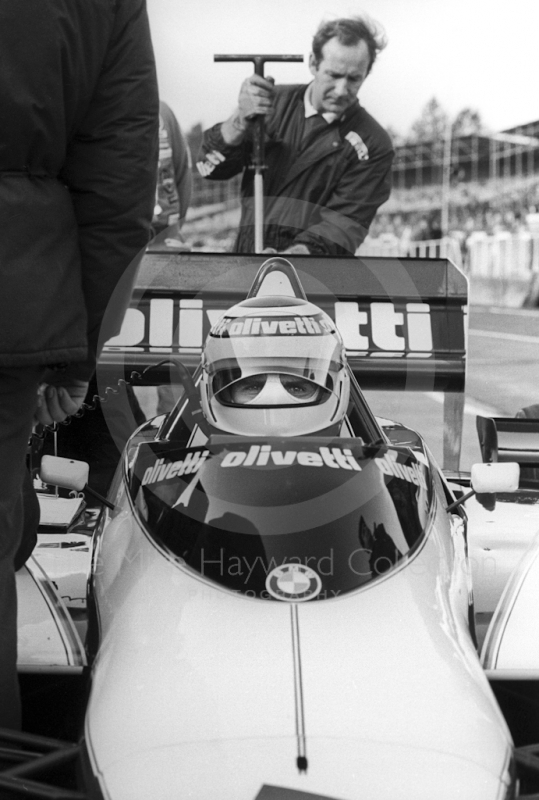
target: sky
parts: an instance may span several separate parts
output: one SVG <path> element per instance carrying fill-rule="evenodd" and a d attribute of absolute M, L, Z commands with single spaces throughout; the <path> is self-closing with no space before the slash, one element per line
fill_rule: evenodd
<path fill-rule="evenodd" d="M 281 83 L 309 82 L 307 59 L 313 34 L 322 19 L 364 11 L 384 26 L 388 41 L 359 94 L 360 102 L 380 123 L 405 136 L 428 102 L 434 96 L 452 120 L 464 108 L 477 109 L 488 131 L 497 131 L 539 120 L 539 90 L 536 85 L 539 62 L 539 0 L 513 0 L 503 3 L 492 0 L 364 0 L 358 6 L 346 0 L 170 0 L 147 0 L 161 96 L 172 107 L 184 131 L 200 122 L 205 128 L 228 117 L 235 107 L 241 80 L 253 71 L 249 63 L 214 63 L 214 54 L 303 54 L 305 63 L 266 64 L 266 73 Z"/>

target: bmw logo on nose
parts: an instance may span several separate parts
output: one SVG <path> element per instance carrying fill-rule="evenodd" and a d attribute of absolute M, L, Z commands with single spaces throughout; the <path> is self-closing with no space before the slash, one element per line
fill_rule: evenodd
<path fill-rule="evenodd" d="M 322 586 L 321 580 L 317 573 L 309 567 L 294 563 L 275 568 L 268 574 L 266 581 L 266 589 L 273 597 L 280 600 L 297 602 L 306 601 L 314 598 L 320 593 Z"/>

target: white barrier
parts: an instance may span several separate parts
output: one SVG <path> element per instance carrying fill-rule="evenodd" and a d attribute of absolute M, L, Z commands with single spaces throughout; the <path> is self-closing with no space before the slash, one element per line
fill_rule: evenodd
<path fill-rule="evenodd" d="M 482 232 L 473 232 L 467 240 L 467 271 L 470 276 L 490 278 L 529 280 L 533 273 L 539 272 L 539 234 L 532 234 L 526 231 L 516 234 L 503 231 L 490 236 Z"/>
<path fill-rule="evenodd" d="M 392 234 L 385 234 L 375 238 L 368 236 L 355 254 L 359 256 L 448 258 L 459 267 L 464 267 L 468 275 L 489 278 L 513 278 L 526 279 L 539 272 L 539 232 L 533 233 L 526 231 L 516 234 L 504 231 L 489 235 L 481 231 L 476 231 L 469 236 L 466 243 L 466 260 L 464 265 L 459 241 L 452 237 L 422 241 L 404 241 Z"/>
<path fill-rule="evenodd" d="M 470 282 L 470 297 L 472 303 L 512 307 L 539 306 L 539 231 L 523 231 L 517 234 L 501 231 L 492 236 L 478 230 L 467 238 L 464 260 L 459 240 L 452 237 L 426 241 L 402 241 L 390 233 L 376 238 L 368 236 L 355 254 L 359 256 L 448 258 L 465 272 Z"/>
<path fill-rule="evenodd" d="M 458 241 L 451 237 L 445 237 L 438 239 L 419 241 L 404 241 L 392 234 L 384 234 L 375 238 L 368 235 L 355 254 L 359 256 L 400 257 L 448 258 L 459 267 L 463 267 L 461 249 Z"/>

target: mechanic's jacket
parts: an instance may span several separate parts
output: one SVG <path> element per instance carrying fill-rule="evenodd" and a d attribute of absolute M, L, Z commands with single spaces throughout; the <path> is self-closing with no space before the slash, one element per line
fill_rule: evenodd
<path fill-rule="evenodd" d="M 2 111 L 0 133 L 0 366 L 53 365 L 68 362 L 73 377 L 88 378 L 93 370 L 101 320 L 114 288 L 140 249 L 148 243 L 155 193 L 158 135 L 158 94 L 145 0 L 2 0 L 0 7 L 0 107 Z M 118 330 L 118 315 L 103 334 L 105 339 Z"/>
<path fill-rule="evenodd" d="M 304 97 L 307 85 L 275 86 L 274 112 L 266 122 L 264 185 L 264 245 L 282 251 L 292 244 L 305 243 L 311 253 L 331 254 L 353 254 L 364 239 L 378 207 L 389 198 L 391 184 L 390 171 L 394 153 L 389 135 L 356 101 L 338 121 L 329 124 L 319 115 L 305 120 Z M 211 179 L 228 179 L 243 171 L 242 188 L 242 215 L 235 248 L 237 252 L 254 252 L 254 170 L 250 168 L 253 145 L 252 133 L 237 147 L 224 143 L 219 123 L 204 133 L 198 168 L 202 174 Z M 218 151 L 226 159 L 216 167 L 204 158 L 209 151 Z M 316 119 L 318 127 L 302 141 L 303 128 Z"/>

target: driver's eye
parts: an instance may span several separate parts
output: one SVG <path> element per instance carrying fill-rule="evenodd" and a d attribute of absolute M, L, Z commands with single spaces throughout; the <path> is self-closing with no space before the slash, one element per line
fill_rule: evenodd
<path fill-rule="evenodd" d="M 258 394 L 262 389 L 264 387 L 265 381 L 264 379 L 252 379 L 244 382 L 241 389 L 245 392 L 248 392 L 254 395 Z"/>
<path fill-rule="evenodd" d="M 313 383 L 297 378 L 286 376 L 281 376 L 281 383 L 288 393 L 293 396 L 304 399 L 309 399 L 315 395 L 317 388 Z"/>
<path fill-rule="evenodd" d="M 230 391 L 233 402 L 241 403 L 256 398 L 265 385 L 266 380 L 266 376 L 257 376 L 244 379 L 237 382 L 230 387 Z"/>

